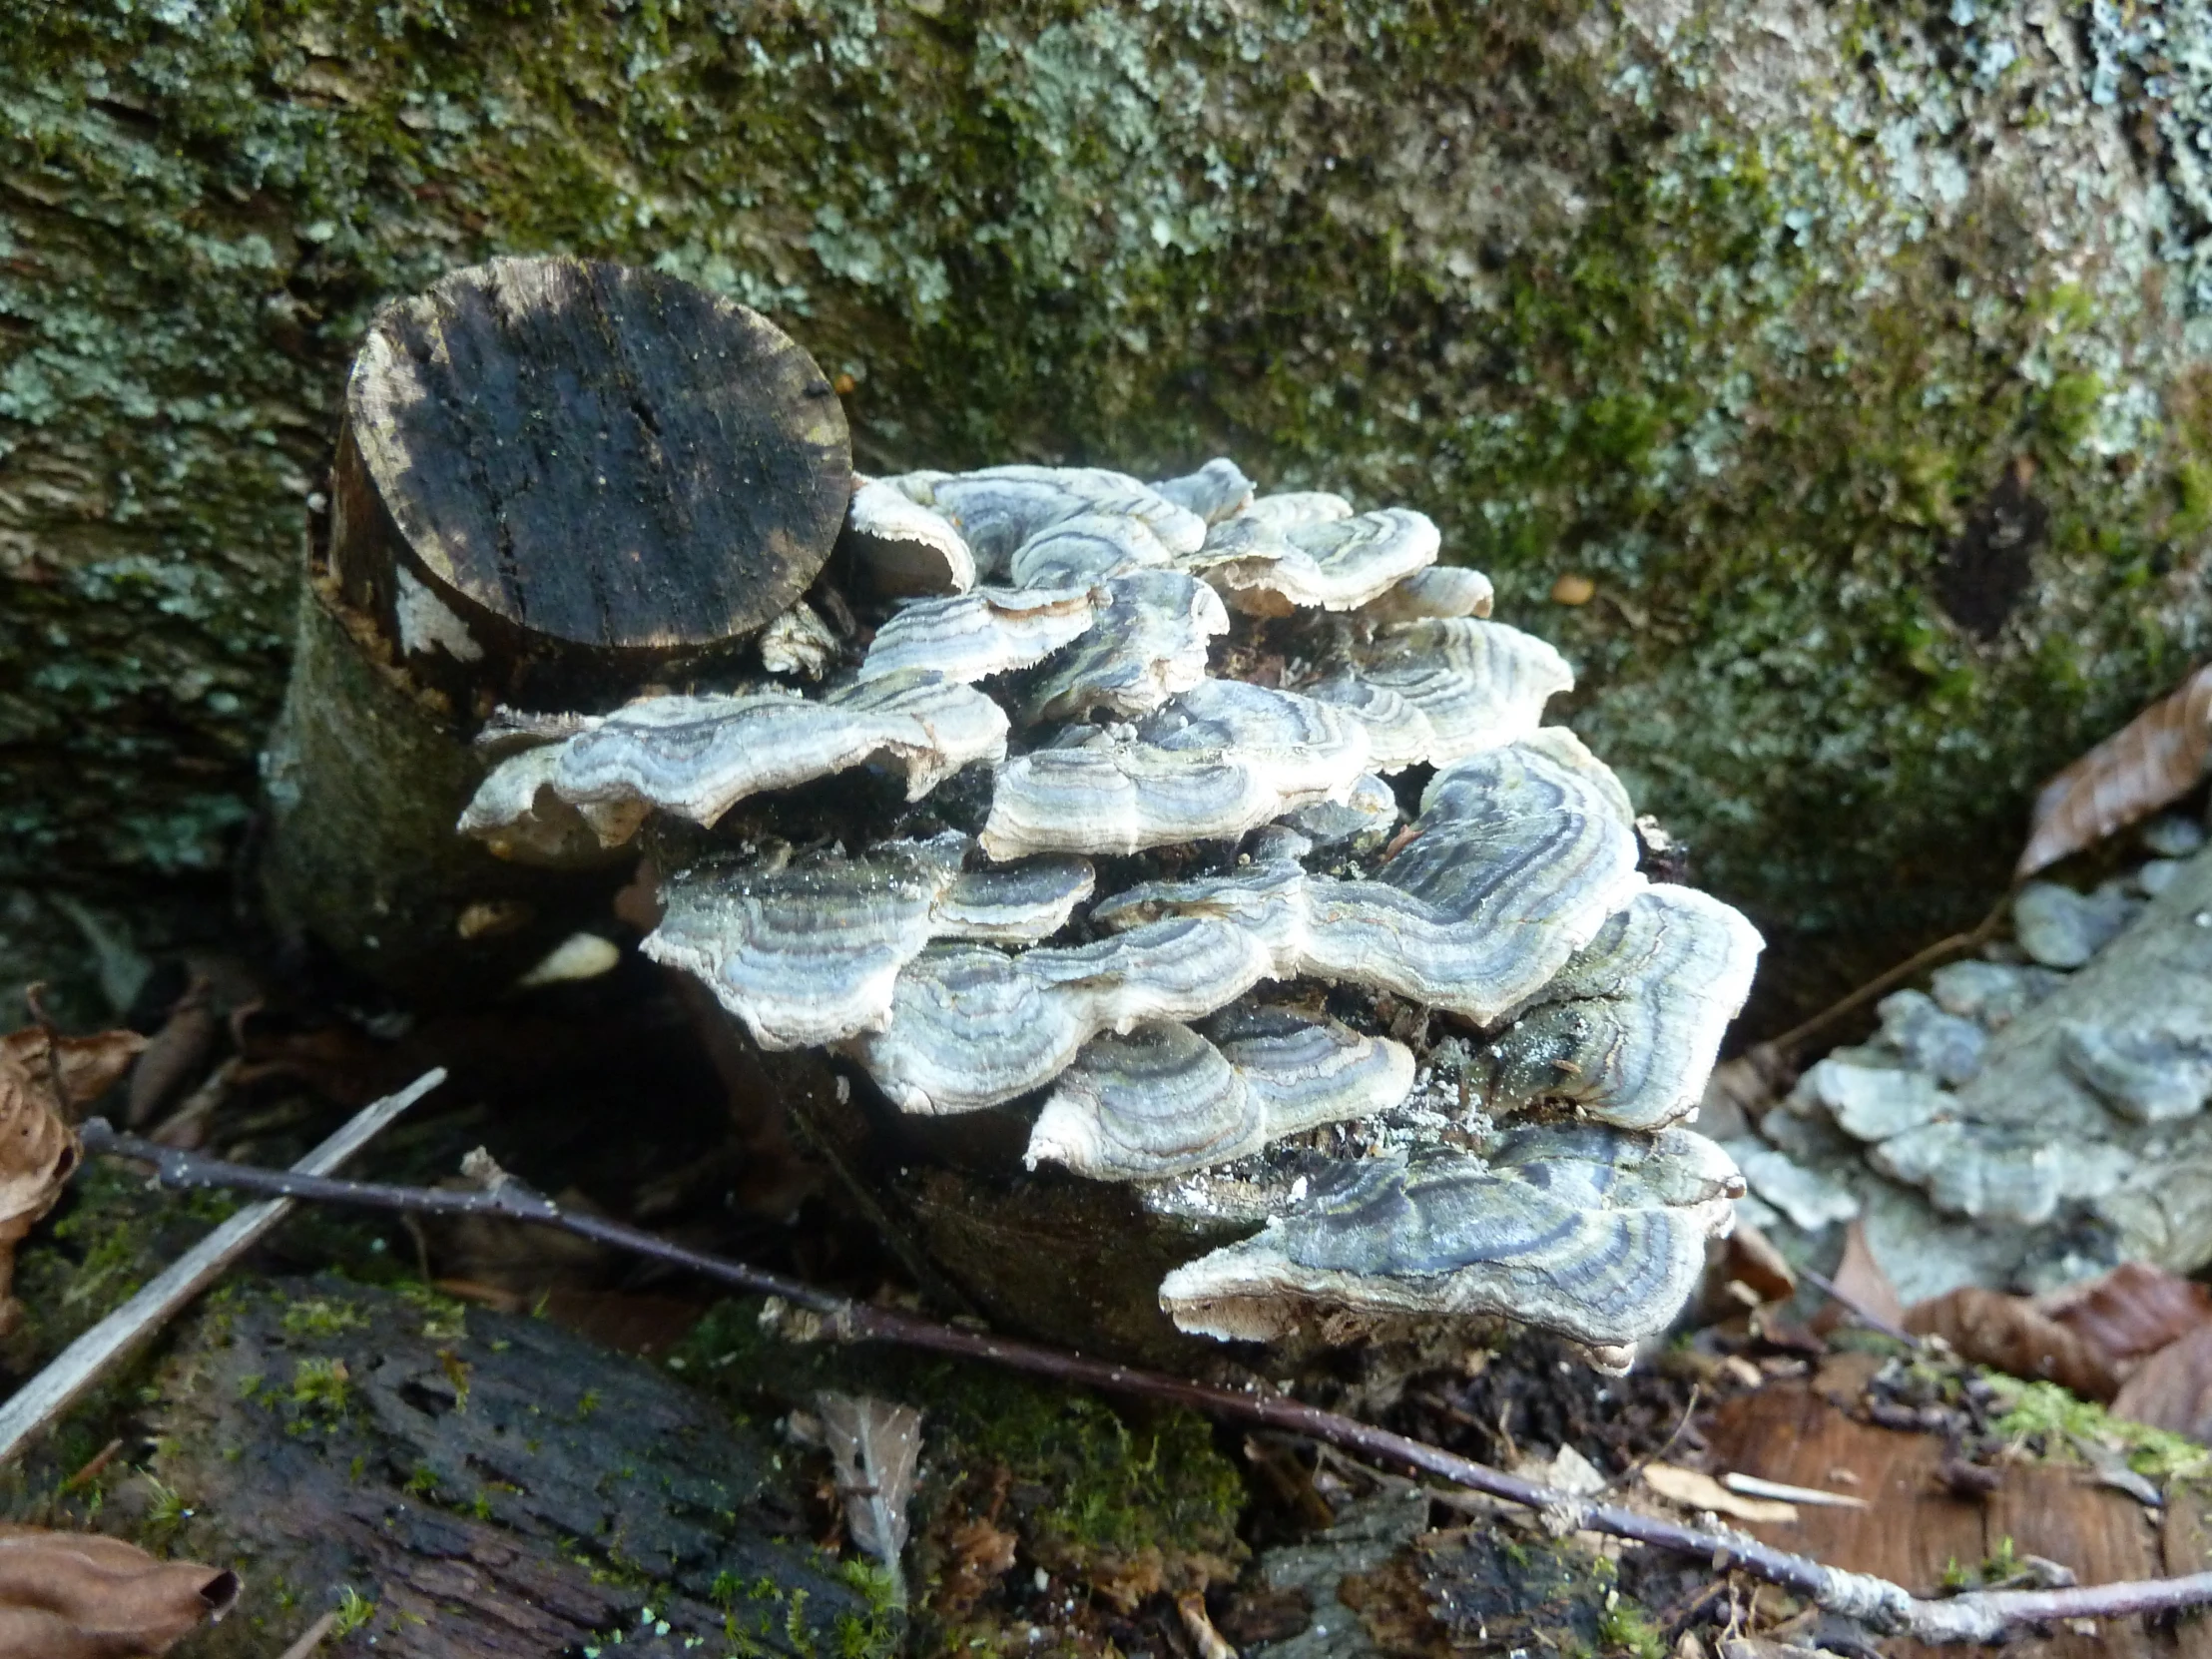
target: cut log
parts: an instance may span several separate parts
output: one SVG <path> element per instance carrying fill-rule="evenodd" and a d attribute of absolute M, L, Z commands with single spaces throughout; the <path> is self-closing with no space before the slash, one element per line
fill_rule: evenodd
<path fill-rule="evenodd" d="M 513 866 L 455 835 L 454 823 L 486 769 L 468 743 L 495 706 L 567 711 L 611 707 L 640 690 L 725 666 L 816 579 L 834 542 L 851 488 L 846 426 L 832 387 L 804 349 L 755 312 L 669 276 L 565 258 L 502 260 L 458 273 L 379 313 L 352 370 L 333 468 L 326 544 L 309 549 L 292 683 L 265 762 L 271 823 L 261 875 L 274 917 L 288 935 L 314 938 L 351 969 L 414 1002 L 466 1001 L 501 991 L 578 927 L 603 922 L 611 883 Z"/>

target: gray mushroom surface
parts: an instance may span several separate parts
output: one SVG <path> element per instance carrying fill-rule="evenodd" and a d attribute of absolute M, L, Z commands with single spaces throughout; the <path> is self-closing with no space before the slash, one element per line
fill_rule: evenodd
<path fill-rule="evenodd" d="M 1169 915 L 1234 917 L 1271 950 L 1279 977 L 1311 976 L 1368 986 L 1489 1023 L 1539 991 L 1640 886 L 1633 830 L 1619 819 L 1607 791 L 1538 753 L 1515 749 L 1476 757 L 1440 776 L 1406 845 L 1368 880 L 1311 875 L 1295 863 L 1274 864 L 1227 876 L 1139 884 L 1094 906 L 1093 920 L 1106 927 L 1148 923 Z"/>
<path fill-rule="evenodd" d="M 1092 629 L 1109 596 L 1102 590 L 1086 585 L 1044 588 L 977 588 L 959 595 L 913 601 L 894 613 L 877 631 L 857 672 L 862 681 L 908 672 L 933 672 L 948 680 L 970 683 L 1034 664 Z"/>
<path fill-rule="evenodd" d="M 1167 567 L 1172 556 L 1153 528 L 1142 520 L 1122 515 L 1086 513 L 1050 525 L 1022 541 L 1008 558 L 1007 577 L 1015 586 L 1044 587 L 1092 584 L 1137 570 Z"/>
<path fill-rule="evenodd" d="M 1233 837 L 1300 806 L 1344 797 L 1367 767 L 1367 736 L 1353 720 L 1311 699 L 1234 681 L 1205 680 L 1168 702 L 1123 736 L 1097 729 L 1065 747 L 1044 748 L 1010 760 L 1000 773 L 980 842 L 990 857 L 1004 859 L 1040 852 L 1128 853 L 1171 843 Z"/>
<path fill-rule="evenodd" d="M 1415 1067 L 1410 1052 L 1391 1039 L 1356 1034 L 1339 1023 L 1279 1014 L 1233 1022 L 1217 1043 L 1181 1024 L 1144 1025 L 1127 1037 L 1101 1036 L 1088 1042 L 1040 1110 L 1024 1158 L 1031 1167 L 1048 1159 L 1097 1180 L 1160 1180 L 1256 1153 L 1275 1140 L 1395 1106 L 1411 1087 Z"/>
<path fill-rule="evenodd" d="M 1537 731 L 1548 699 L 1572 689 L 1573 673 L 1551 645 L 1507 626 L 1470 617 L 1444 617 L 1384 626 L 1370 641 L 1347 640 L 1337 670 L 1308 689 L 1313 697 L 1347 708 L 1368 727 L 1377 770 L 1388 773 L 1419 764 L 1443 766 L 1480 750 L 1519 740 Z"/>
<path fill-rule="evenodd" d="M 648 698 L 631 704 L 560 743 L 550 761 L 541 750 L 508 759 L 488 777 L 460 821 L 467 832 L 490 837 L 533 779 L 564 803 L 587 808 L 660 810 L 708 827 L 749 796 L 789 788 L 880 758 L 905 772 L 909 797 L 917 799 L 966 765 L 1003 755 L 1009 719 L 987 696 L 932 672 L 908 670 L 838 688 L 818 701 L 778 692 Z"/>
<path fill-rule="evenodd" d="M 1175 696 L 1196 688 L 1205 678 L 1212 640 L 1230 630 L 1230 620 L 1214 590 L 1185 573 L 1169 570 L 1137 570 L 1104 579 L 1108 603 L 1094 626 L 1056 654 L 1045 666 L 1026 701 L 1027 720 L 1082 721 L 1100 713 L 1124 719 L 1140 718 Z"/>
<path fill-rule="evenodd" d="M 1743 1179 L 1720 1147 L 1682 1130 L 1639 1138 L 1598 1126 L 1509 1130 L 1487 1158 L 1443 1147 L 1336 1165 L 1259 1235 L 1171 1272 L 1161 1287 L 1162 1301 L 1181 1326 L 1225 1338 L 1277 1341 L 1309 1323 L 1333 1326 L 1332 1340 L 1346 1341 L 1392 1320 L 1444 1312 L 1538 1322 L 1581 1341 L 1613 1365 L 1626 1366 L 1636 1343 L 1666 1328 L 1702 1274 L 1707 1240 L 1727 1230 Z"/>
<path fill-rule="evenodd" d="M 1491 1047 L 1487 1106 L 1498 1115 L 1544 1101 L 1569 1102 L 1588 1116 L 1625 1129 L 1656 1129 L 1683 1119 L 1696 1110 L 1725 1028 L 1748 996 L 1761 940 L 1749 923 L 1734 909 L 1690 888 L 1649 886 L 1612 914 Z"/>
<path fill-rule="evenodd" d="M 1050 1082 L 1068 1067 L 1083 1044 L 1100 1031 L 1129 1029 L 1141 1023 L 1193 1019 L 1218 1010 L 1272 974 L 1274 963 L 1263 938 L 1229 921 L 1174 917 L 1087 944 L 1033 949 L 1017 955 L 950 945 L 926 948 L 897 975 L 888 1024 L 847 1044 L 886 1095 L 904 1110 L 931 1115 L 975 1110 L 1003 1103 Z"/>
<path fill-rule="evenodd" d="M 1361 618 L 1378 623 L 1405 622 L 1427 618 L 1473 617 L 1486 619 L 1492 611 L 1494 592 L 1488 577 L 1465 567 L 1435 565 L 1413 572 L 1357 610 Z"/>
<path fill-rule="evenodd" d="M 1154 482 L 1152 488 L 1161 495 L 1196 514 L 1210 525 L 1244 511 L 1254 500 L 1255 485 L 1230 458 L 1215 457 L 1191 474 Z"/>
<path fill-rule="evenodd" d="M 1288 616 L 1303 608 L 1349 612 L 1380 598 L 1404 578 L 1434 562 L 1441 542 L 1436 526 L 1423 513 L 1394 509 L 1286 525 L 1248 512 L 1211 527 L 1201 549 L 1181 562 L 1219 587 L 1232 608 L 1257 616 Z"/>
<path fill-rule="evenodd" d="M 889 596 L 952 594 L 967 591 L 977 580 L 974 556 L 957 528 L 944 516 L 920 504 L 894 485 L 880 480 L 859 479 L 850 502 L 840 541 L 875 592 Z"/>
<path fill-rule="evenodd" d="M 1283 531 L 1352 517 L 1355 510 L 1349 499 L 1335 493 L 1322 491 L 1288 491 L 1256 496 L 1241 515 L 1271 529 Z"/>
<path fill-rule="evenodd" d="M 1094 873 L 1081 860 L 1055 859 L 1004 871 L 962 874 L 968 837 L 950 832 L 925 840 L 886 841 L 856 859 L 831 851 L 683 871 L 663 885 L 664 918 L 641 946 L 652 958 L 690 972 L 706 984 L 764 1048 L 775 1050 L 829 1044 L 888 1021 L 896 975 L 934 937 L 1034 942 L 1056 931 L 1091 888 Z"/>
<path fill-rule="evenodd" d="M 1703 894 L 1643 883 L 1633 804 L 1613 773 L 1543 710 L 1574 678 L 1550 644 L 1486 618 L 1494 595 L 1480 573 L 1437 564 L 1441 537 L 1424 514 L 1310 490 L 1261 495 L 1231 460 L 1153 484 L 1107 469 L 1018 466 L 858 480 L 846 518 L 838 588 L 794 605 L 758 643 L 763 663 L 827 681 L 820 689 L 693 690 L 582 716 L 501 714 L 482 738 L 492 766 L 461 827 L 508 856 L 583 865 L 635 844 L 667 873 L 646 954 L 699 978 L 762 1049 L 824 1048 L 873 1086 L 850 1098 L 871 1137 L 897 1117 L 966 1121 L 896 1130 L 929 1182 L 893 1200 L 962 1274 L 1012 1271 L 1038 1214 L 1123 1215 L 1163 1332 L 1344 1341 L 1423 1323 L 1526 1323 L 1566 1334 L 1614 1364 L 1678 1312 L 1742 1181 L 1717 1147 L 1673 1126 L 1696 1100 L 1759 949 L 1744 919 Z M 2135 1049 L 2084 1043 L 2079 1063 L 2150 1114 L 2181 1109 L 2133 1082 Z M 906 802 L 883 789 L 802 788 L 863 767 L 904 774 Z M 1900 1161 L 1940 1155 L 1927 1118 L 1896 1126 Z M 1952 1016 L 1931 1005 L 1913 1029 L 1934 1042 Z"/>
<path fill-rule="evenodd" d="M 959 530 L 975 557 L 979 575 L 1001 570 L 1019 545 L 1042 530 L 1082 515 L 1111 515 L 1142 521 L 1172 554 L 1195 553 L 1205 540 L 1206 522 L 1200 515 L 1170 500 L 1132 476 L 1104 469 L 1007 465 L 965 473 L 913 472 L 882 481 L 944 517 Z"/>
<path fill-rule="evenodd" d="M 802 677 L 820 681 L 838 654 L 838 638 L 814 608 L 802 600 L 771 621 L 763 632 L 757 648 L 764 668 L 773 675 Z"/>

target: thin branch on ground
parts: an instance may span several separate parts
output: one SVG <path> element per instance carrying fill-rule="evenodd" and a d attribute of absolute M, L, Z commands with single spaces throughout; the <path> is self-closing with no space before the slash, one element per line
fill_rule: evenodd
<path fill-rule="evenodd" d="M 547 1227 L 689 1270 L 723 1285 L 780 1299 L 779 1327 L 796 1340 L 879 1341 L 992 1364 L 1063 1382 L 1185 1406 L 1208 1415 L 1254 1423 L 1320 1440 L 1374 1461 L 1399 1464 L 1538 1513 L 1557 1532 L 1596 1531 L 1746 1572 L 1881 1632 L 1931 1642 L 1989 1642 L 2024 1627 L 2072 1619 L 2107 1619 L 2212 1604 L 2212 1573 L 2057 1590 L 1974 1592 L 1942 1600 L 1921 1599 L 1888 1579 L 1836 1569 L 1733 1531 L 1686 1526 L 1629 1508 L 1590 1501 L 1369 1424 L 1249 1385 L 1244 1391 L 1196 1382 L 850 1301 L 793 1279 L 682 1246 L 616 1221 L 563 1210 L 474 1153 L 464 1168 L 484 1185 L 476 1192 L 353 1182 L 243 1165 L 155 1144 L 96 1119 L 83 1130 L 86 1149 L 151 1165 L 166 1186 L 255 1192 L 294 1200 L 415 1214 L 473 1215 Z"/>
<path fill-rule="evenodd" d="M 39 1431 L 55 1420 L 122 1358 L 163 1327 L 220 1277 L 236 1261 L 284 1219 L 293 1206 L 285 1195 L 240 1210 L 68 1347 L 0 1406 L 0 1463 L 14 1456 Z M 446 1072 L 436 1068 L 400 1091 L 368 1105 L 285 1174 L 302 1180 L 333 1172 L 408 1107 L 444 1080 Z M 89 1129 L 110 1132 L 106 1120 L 94 1120 Z"/>
<path fill-rule="evenodd" d="M 307 1659 L 317 1651 L 334 1629 L 338 1621 L 338 1613 L 326 1611 L 316 1620 L 280 1655 L 278 1659 Z"/>
<path fill-rule="evenodd" d="M 1617 1490 L 1630 1485 L 1638 1479 L 1645 1468 L 1666 1457 L 1691 1423 L 1699 1405 L 1702 1391 L 1699 1384 L 1693 1383 L 1683 1410 L 1674 1427 L 1658 1446 L 1637 1457 L 1615 1474 L 1607 1478 L 1599 1488 L 1600 1492 Z"/>
<path fill-rule="evenodd" d="M 1786 1066 L 1793 1066 L 1808 1044 L 1850 1014 L 1922 972 L 1981 946 L 1994 937 L 2015 896 L 2009 889 L 1981 921 L 1969 930 L 1935 941 L 1782 1034 L 1757 1046 Z"/>
<path fill-rule="evenodd" d="M 1922 1340 L 1867 1308 L 1861 1301 L 1826 1277 L 1811 1269 L 1797 1268 L 1798 1275 L 1837 1304 L 1860 1323 L 1875 1333 L 1916 1348 L 1921 1346 Z"/>

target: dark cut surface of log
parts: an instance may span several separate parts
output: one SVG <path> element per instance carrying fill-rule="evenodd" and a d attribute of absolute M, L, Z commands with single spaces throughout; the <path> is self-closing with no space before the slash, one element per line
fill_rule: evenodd
<path fill-rule="evenodd" d="M 598 870 L 551 872 L 505 864 L 454 829 L 489 764 L 468 741 L 497 704 L 555 711 L 605 711 L 651 685 L 733 666 L 762 625 L 789 607 L 822 570 L 841 524 L 851 480 L 845 417 L 830 385 L 806 351 L 759 314 L 670 276 L 559 257 L 501 260 L 460 272 L 379 313 L 350 375 L 333 471 L 327 541 L 309 550 L 292 679 L 265 760 L 269 813 L 260 873 L 273 918 L 288 941 L 314 940 L 349 972 L 418 1007 L 494 999 L 575 930 L 606 931 L 620 849 Z"/>
<path fill-rule="evenodd" d="M 709 650 L 749 636 L 799 597 L 822 567 L 836 537 L 851 486 L 847 425 L 830 382 L 806 351 L 757 312 L 665 274 L 558 257 L 502 260 L 456 273 L 378 314 L 351 372 L 334 478 L 331 568 L 347 601 L 371 613 L 409 667 L 505 700 L 575 706 L 577 674 L 596 682 L 609 661 L 636 677 L 669 656 Z"/>
<path fill-rule="evenodd" d="M 190 1509 L 174 1549 L 240 1565 L 251 1600 L 195 1653 L 266 1655 L 350 1589 L 375 1611 L 334 1650 L 440 1659 L 531 1659 L 620 1641 L 622 1653 L 831 1653 L 854 1651 L 848 1637 L 874 1628 L 875 1613 L 830 1558 L 805 1541 L 811 1525 L 776 1450 L 763 1435 L 641 1362 L 605 1353 L 548 1321 L 452 1310 L 329 1279 L 255 1286 L 189 1328 L 161 1379 L 161 1450 L 154 1472 Z"/>

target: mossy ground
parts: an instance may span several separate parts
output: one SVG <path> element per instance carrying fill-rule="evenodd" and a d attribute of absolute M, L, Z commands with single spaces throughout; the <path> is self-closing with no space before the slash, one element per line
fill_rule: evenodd
<path fill-rule="evenodd" d="M 2205 396 L 2172 339 L 2156 272 L 2045 249 L 2091 235 L 2020 182 L 2079 99 L 2017 7 L 1868 11 L 1753 73 L 1727 8 L 1691 8 L 1664 39 L 1606 11 L 1352 0 L 1256 10 L 1207 4 L 643 0 L 592 8 L 350 0 L 107 0 L 39 7 L 0 65 L 0 100 L 19 139 L 5 199 L 0 451 L 20 483 L 0 503 L 0 745 L 13 771 L 0 821 L 17 871 L 210 868 L 233 847 L 281 676 L 291 573 L 346 360 L 374 303 L 492 252 L 564 249 L 678 271 L 770 310 L 843 376 L 863 467 L 1023 457 L 1174 467 L 1226 448 L 1261 478 L 1416 502 L 1443 524 L 1450 554 L 1493 572 L 1502 615 L 1555 637 L 1584 670 L 1575 722 L 1697 849 L 1699 873 L 1800 949 L 1792 998 L 1980 903 L 2000 876 L 2032 783 L 2174 678 L 2203 645 L 2197 578 L 2212 493 Z M 2001 481 L 2025 461 L 2044 517 L 2016 605 L 1976 632 L 1936 598 Z M 1596 601 L 1570 612 L 1543 598 L 1565 570 L 1595 578 Z"/>
<path fill-rule="evenodd" d="M 798 1347 L 762 1332 L 757 1301 L 722 1304 L 666 1363 L 681 1376 L 754 1415 L 807 1409 L 819 1388 L 878 1394 L 922 1409 L 926 1450 L 907 1563 L 919 1648 L 1029 1651 L 1023 1630 L 1061 1628 L 1071 1641 L 1100 1637 L 1163 1591 L 1180 1592 L 1233 1581 L 1247 1553 L 1239 1529 L 1250 1496 L 1241 1469 L 1222 1451 L 1215 1427 L 1191 1412 L 1105 1401 L 1080 1389 L 991 1368 L 869 1348 Z M 1019 1550 L 1012 1564 L 977 1576 L 976 1557 L 994 1554 L 993 1535 Z"/>

